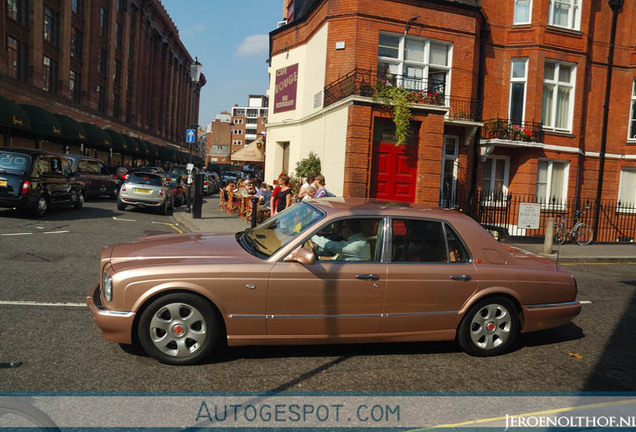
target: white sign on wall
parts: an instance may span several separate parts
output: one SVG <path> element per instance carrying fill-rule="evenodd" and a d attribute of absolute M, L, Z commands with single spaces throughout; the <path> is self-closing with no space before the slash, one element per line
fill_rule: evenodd
<path fill-rule="evenodd" d="M 540 212 L 541 208 L 539 203 L 520 203 L 519 207 L 518 224 L 519 228 L 532 229 L 538 229 L 540 224 Z"/>

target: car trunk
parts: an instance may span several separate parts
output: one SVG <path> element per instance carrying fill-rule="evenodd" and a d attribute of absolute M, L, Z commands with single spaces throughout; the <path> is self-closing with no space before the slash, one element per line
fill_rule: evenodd
<path fill-rule="evenodd" d="M 4 170 L 0 169 L 0 197 L 9 198 L 18 198 L 21 194 L 21 190 L 24 180 L 24 174 L 21 172 L 17 172 L 8 170 Z"/>

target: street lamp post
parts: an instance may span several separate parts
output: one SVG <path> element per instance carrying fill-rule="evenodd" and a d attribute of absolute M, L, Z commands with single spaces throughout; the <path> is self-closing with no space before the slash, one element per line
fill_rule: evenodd
<path fill-rule="evenodd" d="M 189 128 L 194 127 L 196 131 L 198 124 L 198 120 L 196 114 L 196 96 L 201 74 L 202 65 L 195 56 L 195 61 L 190 66 L 190 77 L 193 84 L 193 89 L 191 109 L 192 121 Z M 188 177 L 188 185 L 186 197 L 186 212 L 190 214 L 191 210 L 192 198 L 191 194 L 192 184 L 192 172 L 189 170 Z M 193 149 L 193 144 L 189 143 L 188 147 L 189 153 L 189 162 L 192 163 L 193 159 L 192 153 Z"/>
<path fill-rule="evenodd" d="M 624 0 L 609 0 L 608 3 L 612 11 L 612 21 L 610 35 L 605 95 L 605 100 L 603 110 L 601 140 L 599 162 L 599 169 L 597 185 L 596 204 L 593 221 L 594 237 L 595 242 L 598 238 L 600 213 L 604 174 L 607 140 L 609 113 L 609 109 L 611 94 L 611 85 L 614 60 L 614 53 L 618 15 L 624 3 Z"/>

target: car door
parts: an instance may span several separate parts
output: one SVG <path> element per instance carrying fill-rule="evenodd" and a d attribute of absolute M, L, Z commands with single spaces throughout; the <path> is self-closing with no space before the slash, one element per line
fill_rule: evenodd
<path fill-rule="evenodd" d="M 273 269 L 267 303 L 267 334 L 273 336 L 288 335 L 300 338 L 305 337 L 308 341 L 363 337 L 380 332 L 380 318 L 386 285 L 386 266 L 379 261 L 381 244 L 375 232 L 366 232 L 365 238 L 370 244 L 371 258 L 364 261 L 347 261 L 334 259 L 328 255 L 320 255 L 314 264 L 306 265 L 295 262 L 278 262 Z M 382 222 L 381 218 L 366 218 L 363 223 L 371 229 L 381 230 Z M 315 234 L 328 236 L 333 230 L 333 224 L 329 224 Z M 302 245 L 309 247 L 308 237 Z"/>
<path fill-rule="evenodd" d="M 477 289 L 477 271 L 464 244 L 451 226 L 443 221 L 436 220 L 401 218 L 392 218 L 390 225 L 390 261 L 387 265 L 387 284 L 381 328 L 383 333 L 422 332 L 455 329 L 458 323 L 458 312 L 464 303 Z"/>
<path fill-rule="evenodd" d="M 65 203 L 71 201 L 71 192 L 72 194 L 71 182 L 69 178 L 70 174 L 70 168 L 65 160 L 63 161 L 61 157 L 51 155 L 47 156 L 50 168 L 50 173 L 46 180 L 47 186 L 49 193 L 50 200 L 52 204 Z"/>

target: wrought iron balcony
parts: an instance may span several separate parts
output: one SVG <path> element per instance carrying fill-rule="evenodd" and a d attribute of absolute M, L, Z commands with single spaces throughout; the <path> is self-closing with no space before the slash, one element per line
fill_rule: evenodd
<path fill-rule="evenodd" d="M 449 107 L 449 117 L 454 119 L 471 120 L 478 120 L 478 105 L 475 100 L 463 98 L 452 98 L 445 95 L 445 85 L 444 81 L 428 80 L 400 75 L 378 73 L 377 71 L 356 68 L 344 76 L 324 87 L 324 103 L 325 107 L 352 95 L 365 96 L 379 99 L 382 90 L 388 87 L 402 87 L 410 92 L 410 101 L 415 104 L 424 104 Z"/>
<path fill-rule="evenodd" d="M 482 139 L 499 139 L 511 141 L 532 142 L 543 142 L 544 136 L 542 123 L 534 122 L 514 122 L 509 119 L 496 118 L 485 120 L 482 130 Z"/>

